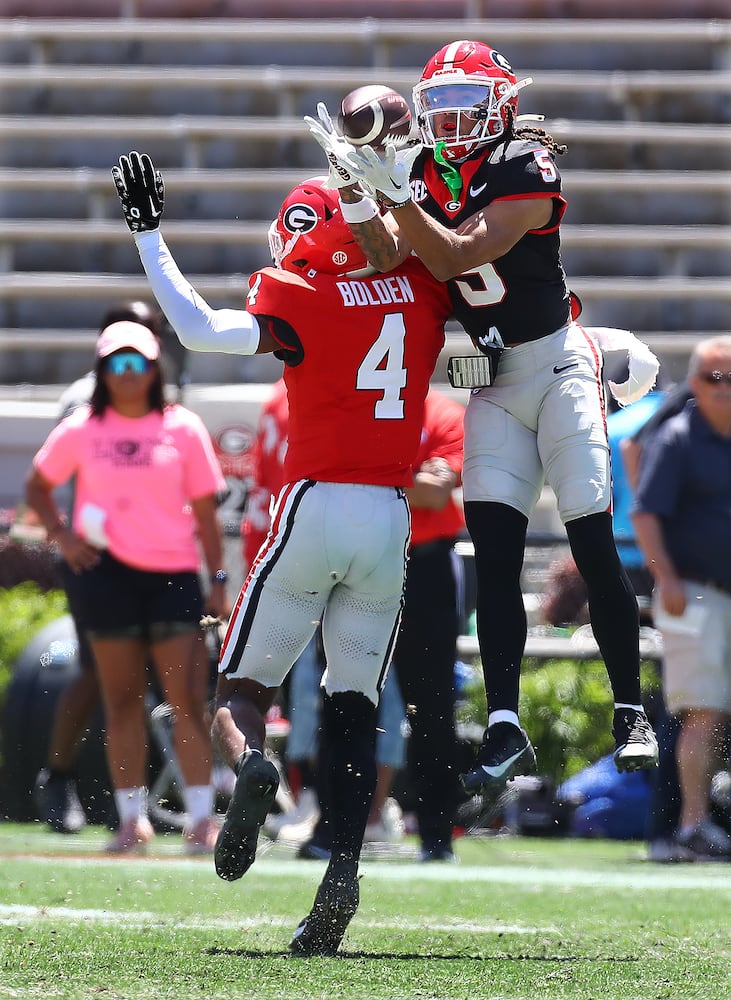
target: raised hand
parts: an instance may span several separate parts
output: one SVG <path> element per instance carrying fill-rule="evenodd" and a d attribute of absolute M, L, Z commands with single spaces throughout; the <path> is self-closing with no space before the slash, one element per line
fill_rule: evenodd
<path fill-rule="evenodd" d="M 164 207 L 164 184 L 160 171 L 156 170 L 149 155 L 132 150 L 129 154 L 121 156 L 118 165 L 112 168 L 112 174 L 127 225 L 132 233 L 151 231 L 159 227 Z"/>
<path fill-rule="evenodd" d="M 383 157 L 379 156 L 373 148 L 367 145 L 351 151 L 344 163 L 361 185 L 377 192 L 393 206 L 403 205 L 410 201 L 409 178 L 414 161 L 422 149 L 421 143 L 405 147 L 394 144 L 390 140 L 385 143 Z"/>
<path fill-rule="evenodd" d="M 338 189 L 358 184 L 358 179 L 349 169 L 347 163 L 347 157 L 355 151 L 355 147 L 337 131 L 325 104 L 321 102 L 317 106 L 318 119 L 306 115 L 304 120 L 313 136 L 324 151 L 328 160 L 329 170 L 328 180 L 326 186 L 330 188 Z"/>

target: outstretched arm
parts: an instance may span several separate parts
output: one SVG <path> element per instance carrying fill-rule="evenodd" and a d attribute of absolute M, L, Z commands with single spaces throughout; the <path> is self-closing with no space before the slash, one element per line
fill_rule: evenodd
<path fill-rule="evenodd" d="M 527 232 L 543 228 L 550 220 L 553 210 L 552 198 L 521 198 L 496 201 L 469 217 L 453 232 L 426 214 L 411 198 L 409 179 L 414 150 L 399 150 L 387 141 L 383 158 L 368 145 L 354 150 L 348 155 L 346 163 L 361 184 L 378 192 L 390 206 L 400 240 L 409 245 L 436 278 L 445 280 L 499 258 L 509 251 Z"/>
<path fill-rule="evenodd" d="M 411 246 L 404 237 L 394 217 L 389 213 L 381 216 L 375 202 L 371 202 L 374 215 L 362 222 L 350 221 L 358 216 L 358 208 L 367 205 L 370 199 L 363 199 L 360 192 L 349 189 L 340 192 L 340 199 L 344 217 L 356 241 L 371 265 L 381 272 L 388 272 L 407 259 L 411 252 Z M 356 211 L 349 213 L 348 204 L 356 205 Z"/>
<path fill-rule="evenodd" d="M 266 331 L 261 331 L 256 318 L 244 310 L 230 309 L 213 309 L 180 272 L 159 230 L 135 234 L 134 237 L 142 264 L 155 297 L 182 344 L 190 350 L 228 353 L 246 355 L 271 352 L 281 347 Z"/>
<path fill-rule="evenodd" d="M 383 217 L 370 195 L 375 195 L 375 190 L 360 182 L 350 168 L 349 158 L 356 150 L 346 138 L 338 133 L 325 104 L 321 102 L 317 104 L 317 117 L 305 116 L 304 120 L 314 138 L 323 150 L 327 158 L 329 172 L 327 186 L 338 190 L 343 216 L 361 249 L 372 266 L 383 272 L 389 271 L 402 262 L 411 254 L 411 248 L 400 235 L 398 226 L 392 216 Z"/>
<path fill-rule="evenodd" d="M 214 309 L 196 291 L 180 272 L 159 230 L 164 207 L 164 185 L 160 171 L 156 170 L 149 156 L 134 151 L 120 158 L 119 165 L 112 168 L 112 174 L 127 224 L 134 237 L 142 264 L 154 295 L 179 339 L 186 348 L 197 351 L 220 352 L 247 355 L 272 352 L 282 346 L 265 330 L 261 330 L 255 318 L 244 310 Z"/>
<path fill-rule="evenodd" d="M 552 209 L 549 199 L 519 199 L 495 202 L 470 217 L 453 232 L 429 216 L 411 200 L 393 209 L 403 238 L 407 239 L 421 260 L 436 278 L 443 281 L 497 259 L 509 251 L 529 230 L 542 228 L 548 222 Z"/>

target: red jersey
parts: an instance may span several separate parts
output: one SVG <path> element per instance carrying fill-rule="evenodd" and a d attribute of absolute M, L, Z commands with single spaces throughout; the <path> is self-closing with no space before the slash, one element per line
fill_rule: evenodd
<path fill-rule="evenodd" d="M 464 434 L 463 430 L 464 410 L 463 406 L 438 391 L 431 389 L 426 400 L 423 430 L 414 465 L 416 471 L 429 458 L 443 458 L 461 480 Z M 465 526 L 463 510 L 453 495 L 441 510 L 411 507 L 412 531 L 411 546 L 445 538 L 454 538 L 460 535 Z"/>
<path fill-rule="evenodd" d="M 444 341 L 444 325 L 452 310 L 446 285 L 436 280 L 416 258 L 411 258 L 391 272 L 358 278 L 311 272 L 304 277 L 269 267 L 252 274 L 246 308 L 252 315 L 275 317 L 289 325 L 292 342 L 276 354 L 285 362 L 284 378 L 289 396 L 289 439 L 284 472 L 287 481 L 310 480 L 408 487 L 413 481 L 412 469 L 421 434 L 425 401 L 431 376 Z"/>

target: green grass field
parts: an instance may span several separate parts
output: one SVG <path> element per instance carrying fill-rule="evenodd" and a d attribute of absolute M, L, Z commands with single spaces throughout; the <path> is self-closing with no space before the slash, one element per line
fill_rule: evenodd
<path fill-rule="evenodd" d="M 229 885 L 216 878 L 211 858 L 186 859 L 177 836 L 157 837 L 154 851 L 145 859 L 112 859 L 102 855 L 108 831 L 95 827 L 74 838 L 55 835 L 37 825 L 0 824 L 0 998 L 138 998 L 274 1000 L 388 1000 L 489 1000 L 728 1000 L 731 996 L 731 864 L 660 866 L 646 862 L 643 844 L 598 841 L 544 840 L 507 837 L 463 838 L 458 843 L 459 865 L 420 865 L 405 851 L 401 860 L 366 859 L 361 866 L 361 904 L 336 959 L 291 958 L 287 947 L 294 927 L 308 911 L 324 864 L 295 860 L 291 851 L 273 844 L 241 881 Z"/>

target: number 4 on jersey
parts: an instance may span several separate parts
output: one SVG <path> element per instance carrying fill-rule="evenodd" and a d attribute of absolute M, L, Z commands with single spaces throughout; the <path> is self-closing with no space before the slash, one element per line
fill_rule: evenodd
<path fill-rule="evenodd" d="M 360 390 L 379 390 L 384 395 L 375 403 L 374 414 L 375 419 L 391 420 L 404 419 L 404 402 L 400 395 L 407 382 L 407 372 L 404 366 L 404 339 L 406 330 L 403 315 L 399 313 L 386 315 L 377 339 L 367 353 L 357 372 L 356 388 Z"/>

